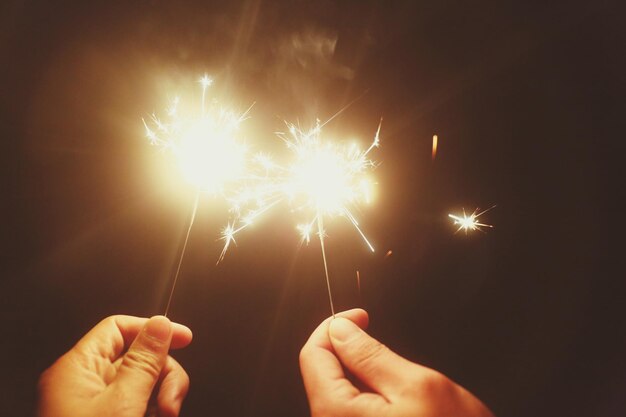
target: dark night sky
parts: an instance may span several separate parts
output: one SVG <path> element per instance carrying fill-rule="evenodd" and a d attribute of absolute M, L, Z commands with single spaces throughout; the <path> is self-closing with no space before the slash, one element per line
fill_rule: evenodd
<path fill-rule="evenodd" d="M 617 167 L 625 150 L 623 104 L 626 88 L 626 33 L 617 2 L 562 2 L 449 1 L 119 2 L 36 2 L 8 0 L 0 8 L 0 118 L 3 214 L 0 296 L 2 365 L 0 415 L 27 415 L 33 408 L 37 375 L 101 318 L 118 313 L 147 316 L 162 312 L 194 193 L 175 181 L 158 183 L 154 168 L 160 157 L 144 138 L 141 117 L 163 108 L 167 93 L 207 72 L 215 76 L 217 90 L 240 108 L 256 102 L 246 129 L 265 149 L 280 152 L 282 146 L 273 134 L 286 118 L 306 124 L 327 118 L 364 91 L 368 92 L 328 126 L 329 132 L 370 139 L 383 116 L 382 147 L 377 151 L 379 198 L 361 212 L 362 226 L 379 251 L 371 254 L 341 218 L 330 223 L 327 243 L 336 305 L 340 309 L 362 306 L 370 312 L 372 334 L 405 357 L 440 370 L 475 393 L 500 416 L 621 416 L 626 414 L 626 337 L 624 272 L 618 268 L 620 214 L 617 195 L 625 186 Z M 329 313 L 319 249 L 313 244 L 298 250 L 298 235 L 280 213 L 270 214 L 241 237 L 222 265 L 214 266 L 222 244 L 215 239 L 227 216 L 205 198 L 194 227 L 170 317 L 194 329 L 194 343 L 176 356 L 189 372 L 193 384 L 182 413 L 187 416 L 305 416 L 308 411 L 297 362 L 298 351 L 314 327 Z M 447 215 L 450 210 L 498 205 L 484 217 L 496 226 L 486 234 L 456 235 Z M 436 161 L 430 159 L 431 136 L 436 133 L 441 141 Z M 354 270 L 363 278 L 359 296 Z"/>

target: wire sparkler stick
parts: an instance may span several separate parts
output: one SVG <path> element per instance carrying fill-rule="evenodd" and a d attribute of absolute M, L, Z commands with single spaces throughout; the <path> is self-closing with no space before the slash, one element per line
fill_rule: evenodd
<path fill-rule="evenodd" d="M 167 317 L 173 296 L 179 276 L 182 264 L 183 259 L 191 231 L 193 225 L 195 220 L 198 205 L 199 201 L 199 193 L 197 193 L 193 207 L 191 218 L 189 224 L 180 257 L 178 263 L 172 286 L 170 292 L 164 314 Z"/>

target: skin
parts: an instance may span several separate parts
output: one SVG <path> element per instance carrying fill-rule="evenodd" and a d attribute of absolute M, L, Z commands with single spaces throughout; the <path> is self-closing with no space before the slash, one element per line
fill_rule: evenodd
<path fill-rule="evenodd" d="M 335 319 L 329 318 L 318 326 L 302 349 L 300 356 L 300 366 L 313 417 L 462 417 L 494 417 L 487 407 L 466 390 L 435 370 L 411 362 L 401 357 L 367 334 L 368 316 L 364 310 L 356 309 L 337 314 Z"/>
<path fill-rule="evenodd" d="M 106 318 L 85 335 L 74 347 L 55 362 L 40 378 L 38 417 L 64 417 L 68 416 L 83 417 L 142 417 L 146 416 L 175 417 L 179 415 L 180 408 L 189 386 L 189 379 L 185 371 L 168 353 L 170 349 L 183 348 L 191 342 L 192 334 L 187 327 L 173 323 L 163 316 L 156 316 L 149 319 L 119 315 Z"/>

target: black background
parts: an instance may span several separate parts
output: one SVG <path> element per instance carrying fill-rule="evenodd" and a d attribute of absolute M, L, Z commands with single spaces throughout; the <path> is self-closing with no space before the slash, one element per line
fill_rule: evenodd
<path fill-rule="evenodd" d="M 404 356 L 440 370 L 475 393 L 501 416 L 617 416 L 626 413 L 624 271 L 616 268 L 622 255 L 620 195 L 624 187 L 618 168 L 624 155 L 625 32 L 617 2 L 520 2 L 302 1 L 250 2 L 2 2 L 0 93 L 3 238 L 1 287 L 2 365 L 0 414 L 14 416 L 32 413 L 37 376 L 101 318 L 118 313 L 145 316 L 162 313 L 193 199 L 193 190 L 175 180 L 154 181 L 160 155 L 145 140 L 141 118 L 164 109 L 166 99 L 179 85 L 192 84 L 205 72 L 215 76 L 215 89 L 241 109 L 256 101 L 246 130 L 261 147 L 280 153 L 283 146 L 273 134 L 286 118 L 307 125 L 329 117 L 354 98 L 366 93 L 328 126 L 328 132 L 370 140 L 382 115 L 382 147 L 373 155 L 379 160 L 377 201 L 358 215 L 377 252 L 372 255 L 342 218 L 327 224 L 330 271 L 338 310 L 361 305 L 370 312 L 372 334 Z M 295 416 L 309 413 L 296 358 L 308 335 L 329 312 L 319 249 L 314 243 L 298 249 L 298 237 L 288 214 L 271 213 L 241 236 L 222 264 L 214 266 L 222 244 L 215 240 L 227 217 L 223 206 L 203 198 L 169 317 L 194 329 L 194 343 L 174 356 L 186 367 L 193 383 L 182 413 L 188 416 Z M 455 234 L 447 212 L 498 205 L 483 218 L 496 227 L 487 233 Z M 431 162 L 431 135 L 439 134 L 439 155 Z M 361 293 L 356 288 L 355 270 L 361 273 Z"/>

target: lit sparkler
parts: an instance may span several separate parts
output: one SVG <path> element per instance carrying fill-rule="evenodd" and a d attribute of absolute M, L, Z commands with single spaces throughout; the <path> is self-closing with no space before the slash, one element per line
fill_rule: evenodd
<path fill-rule="evenodd" d="M 146 130 L 146 135 L 152 144 L 172 152 L 176 157 L 185 179 L 197 187 L 198 191 L 215 195 L 222 194 L 229 186 L 240 181 L 246 174 L 247 147 L 240 138 L 239 127 L 248 116 L 249 109 L 241 114 L 219 106 L 215 100 L 211 101 L 210 106 L 206 106 L 206 91 L 213 81 L 205 75 L 200 81 L 202 88 L 201 109 L 181 109 L 181 101 L 177 96 L 167 109 L 168 120 L 163 120 L 153 114 L 148 121 L 143 120 Z"/>
<path fill-rule="evenodd" d="M 482 223 L 478 221 L 478 217 L 489 211 L 495 207 L 495 205 L 479 213 L 479 208 L 476 208 L 473 213 L 468 216 L 463 208 L 463 217 L 451 214 L 447 215 L 454 220 L 454 225 L 459 225 L 459 227 L 455 233 L 457 233 L 463 229 L 467 235 L 468 230 L 474 231 L 476 230 L 484 232 L 482 228 L 486 227 L 493 228 L 493 225 Z"/>
<path fill-rule="evenodd" d="M 370 250 L 374 252 L 374 248 L 363 232 L 353 212 L 361 203 L 369 203 L 374 182 L 368 173 L 377 165 L 369 156 L 371 151 L 379 146 L 380 123 L 371 145 L 363 151 L 356 143 L 346 145 L 332 141 L 322 136 L 322 125 L 318 121 L 317 125 L 309 131 L 303 131 L 295 125 L 287 123 L 288 133 L 277 133 L 292 153 L 293 161 L 285 168 L 279 168 L 285 181 L 281 184 L 281 191 L 289 202 L 294 211 L 309 213 L 307 221 L 297 226 L 303 242 L 310 243 L 312 233 L 317 234 L 320 242 L 331 311 L 335 315 L 331 292 L 325 246 L 325 237 L 324 218 L 342 216 L 349 220 Z"/>
<path fill-rule="evenodd" d="M 309 213 L 306 222 L 296 225 L 301 237 L 301 243 L 310 243 L 312 235 L 317 234 L 319 238 L 332 315 L 335 315 L 330 285 L 326 253 L 324 220 L 329 217 L 342 216 L 348 219 L 371 251 L 375 250 L 363 232 L 353 212 L 361 204 L 370 202 L 374 182 L 368 174 L 377 165 L 369 156 L 370 152 L 379 146 L 380 123 L 373 141 L 367 149 L 363 150 L 355 143 L 346 145 L 329 140 L 321 135 L 324 124 L 318 122 L 310 131 L 304 131 L 293 124 L 287 123 L 288 133 L 278 132 L 277 136 L 283 140 L 292 155 L 292 162 L 284 166 L 274 163 L 267 155 L 256 155 L 255 160 L 258 169 L 263 170 L 261 185 L 255 187 L 247 192 L 239 193 L 233 200 L 233 206 L 247 203 L 251 200 L 255 201 L 255 208 L 246 215 L 239 218 L 238 226 L 229 225 L 222 231 L 222 238 L 226 242 L 221 257 L 225 253 L 230 242 L 234 242 L 237 233 L 247 227 L 260 215 L 282 201 L 287 201 L 293 211 Z"/>
<path fill-rule="evenodd" d="M 167 119 L 162 120 L 154 114 L 147 120 L 143 120 L 146 130 L 146 135 L 152 144 L 172 153 L 176 158 L 180 169 L 186 180 L 195 186 L 197 191 L 190 221 L 165 313 L 167 315 L 179 275 L 188 240 L 195 219 L 200 193 L 206 193 L 231 200 L 242 193 L 246 184 L 254 181 L 255 177 L 250 174 L 250 167 L 247 147 L 242 140 L 239 130 L 241 123 L 248 118 L 249 109 L 242 113 L 238 113 L 223 107 L 214 99 L 207 104 L 206 92 L 214 81 L 206 75 L 199 80 L 202 88 L 201 108 L 195 107 L 183 108 L 179 97 L 175 98 L 167 109 Z M 239 216 L 241 206 L 232 206 L 230 210 Z M 228 246 L 228 240 L 220 258 L 222 258 Z M 232 226 L 228 225 L 225 230 L 232 232 Z"/>

